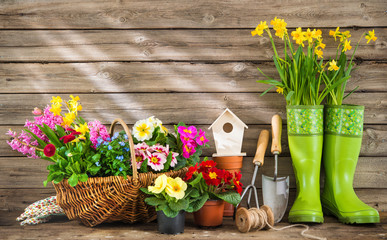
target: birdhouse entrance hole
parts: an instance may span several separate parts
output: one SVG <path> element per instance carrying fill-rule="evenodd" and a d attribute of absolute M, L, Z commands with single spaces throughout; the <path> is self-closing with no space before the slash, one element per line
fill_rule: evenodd
<path fill-rule="evenodd" d="M 226 133 L 228 133 L 232 132 L 233 129 L 233 125 L 230 123 L 225 123 L 223 126 L 223 131 Z"/>

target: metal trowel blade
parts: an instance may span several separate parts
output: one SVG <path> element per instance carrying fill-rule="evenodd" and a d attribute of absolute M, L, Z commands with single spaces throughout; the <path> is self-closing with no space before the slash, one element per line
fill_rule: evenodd
<path fill-rule="evenodd" d="M 263 201 L 265 205 L 269 206 L 272 210 L 274 215 L 275 223 L 280 222 L 286 211 L 288 203 L 289 193 L 289 177 L 277 177 L 276 181 L 273 180 L 275 178 L 262 175 L 262 187 Z"/>

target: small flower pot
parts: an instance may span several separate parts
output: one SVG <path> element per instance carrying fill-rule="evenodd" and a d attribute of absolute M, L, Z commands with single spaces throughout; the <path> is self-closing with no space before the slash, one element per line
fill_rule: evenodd
<path fill-rule="evenodd" d="M 194 217 L 194 221 L 196 225 L 204 227 L 216 227 L 222 225 L 223 221 L 224 201 L 222 200 L 208 200 L 199 211 L 193 213 Z"/>
<path fill-rule="evenodd" d="M 217 157 L 213 157 L 213 159 L 217 164 L 217 168 L 222 169 L 224 169 L 232 173 L 238 172 L 241 170 L 243 162 L 243 156 L 221 156 Z M 226 202 L 225 201 L 224 212 L 224 216 L 227 217 L 232 217 L 234 214 L 234 207 L 233 205 Z"/>
<path fill-rule="evenodd" d="M 157 215 L 158 231 L 162 234 L 179 234 L 184 232 L 185 218 L 185 211 L 180 211 L 178 215 L 174 218 L 170 218 L 165 215 L 163 211 L 157 211 Z"/>

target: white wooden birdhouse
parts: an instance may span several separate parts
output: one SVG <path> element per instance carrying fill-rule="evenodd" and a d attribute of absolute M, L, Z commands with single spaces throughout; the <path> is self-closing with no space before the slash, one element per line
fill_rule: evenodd
<path fill-rule="evenodd" d="M 217 153 L 213 154 L 214 157 L 221 156 L 246 156 L 246 153 L 241 153 L 244 130 L 248 128 L 246 124 L 241 121 L 236 115 L 227 108 L 213 123 L 208 129 L 212 129 Z"/>

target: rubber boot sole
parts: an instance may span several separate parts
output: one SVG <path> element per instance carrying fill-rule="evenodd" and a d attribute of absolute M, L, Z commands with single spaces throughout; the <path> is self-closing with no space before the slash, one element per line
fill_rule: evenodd
<path fill-rule="evenodd" d="M 344 216 L 338 212 L 335 211 L 326 206 L 323 205 L 322 208 L 324 214 L 329 216 L 336 216 L 334 217 L 338 218 L 339 222 L 346 224 L 353 224 L 380 223 L 380 217 L 378 216 L 366 216 L 368 215 L 362 216 Z"/>

